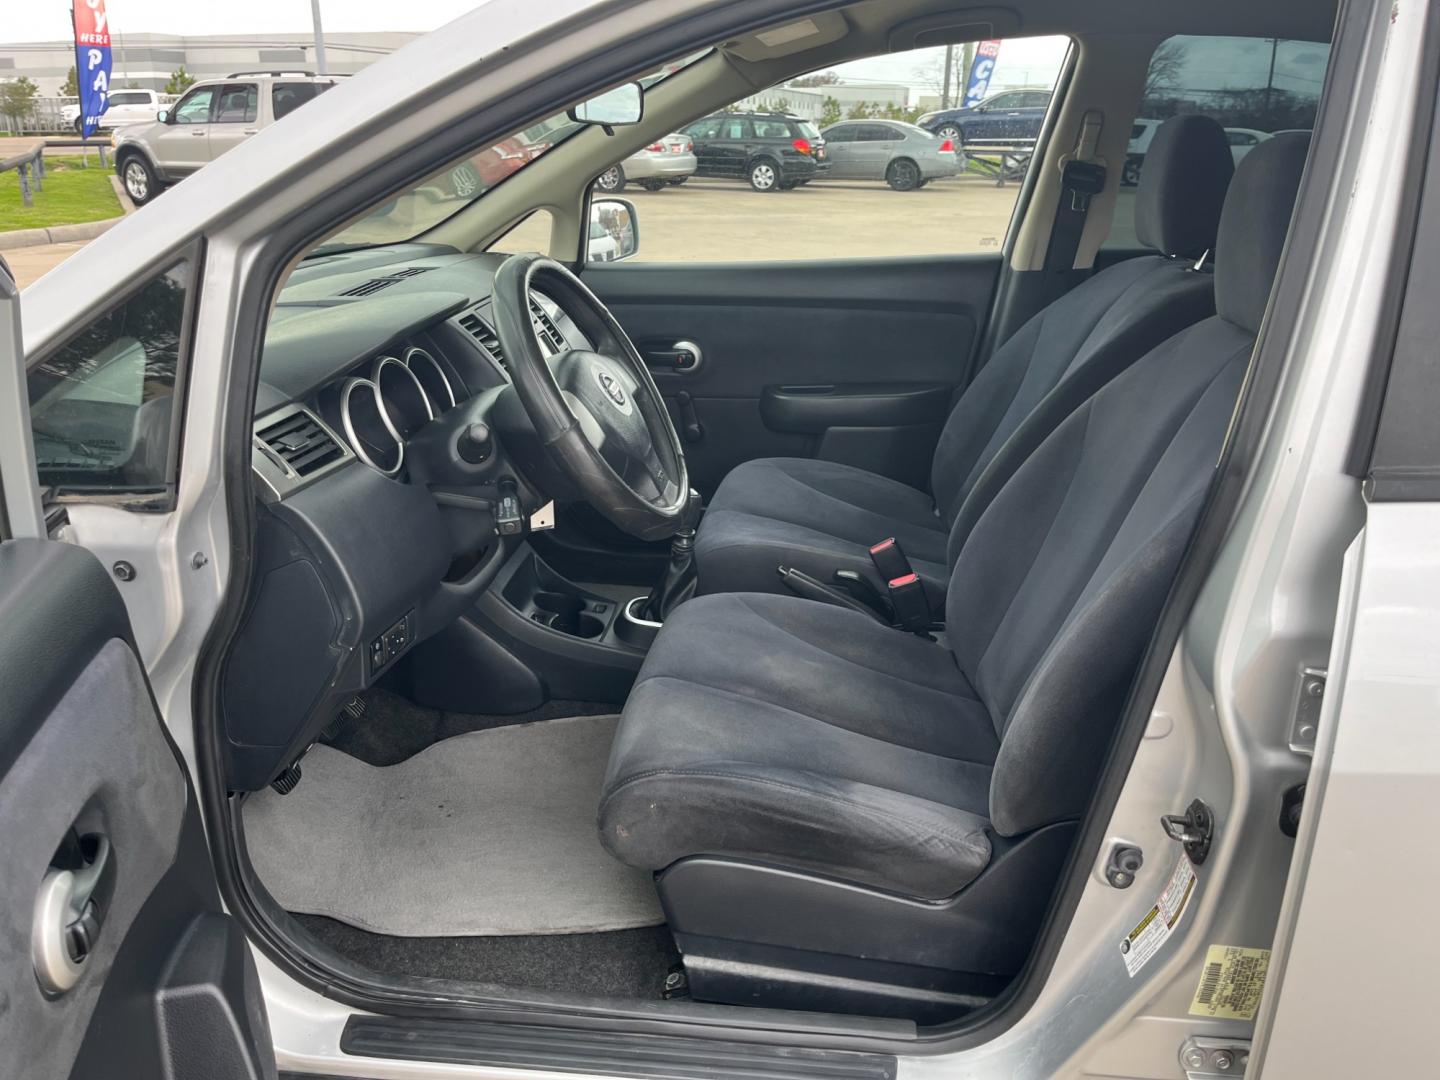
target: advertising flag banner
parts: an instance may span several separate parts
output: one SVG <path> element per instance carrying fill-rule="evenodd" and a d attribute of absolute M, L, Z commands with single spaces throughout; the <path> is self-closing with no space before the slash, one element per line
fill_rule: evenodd
<path fill-rule="evenodd" d="M 111 43 L 105 0 L 76 0 L 72 9 L 76 60 L 76 71 L 80 102 L 81 136 L 87 138 L 93 134 L 108 106 L 112 66 Z"/>
<path fill-rule="evenodd" d="M 963 106 L 967 108 L 973 107 L 985 98 L 1001 46 L 1001 40 L 987 40 L 979 43 L 969 74 Z"/>

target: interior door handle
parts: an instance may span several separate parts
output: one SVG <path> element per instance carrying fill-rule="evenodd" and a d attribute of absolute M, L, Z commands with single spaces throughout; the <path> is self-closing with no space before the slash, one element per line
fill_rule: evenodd
<path fill-rule="evenodd" d="M 669 349 L 648 349 L 643 353 L 647 366 L 660 371 L 689 374 L 699 369 L 703 361 L 703 353 L 698 345 L 688 340 L 676 341 Z"/>
<path fill-rule="evenodd" d="M 35 903 L 31 946 L 33 967 L 43 990 L 52 995 L 64 994 L 78 982 L 86 961 L 92 953 L 103 923 L 103 914 L 98 902 L 101 883 L 110 867 L 110 842 L 102 834 L 88 836 L 89 854 L 81 856 L 81 865 L 73 869 L 51 866 L 43 879 Z M 73 845 L 78 849 L 85 849 L 84 841 Z"/>

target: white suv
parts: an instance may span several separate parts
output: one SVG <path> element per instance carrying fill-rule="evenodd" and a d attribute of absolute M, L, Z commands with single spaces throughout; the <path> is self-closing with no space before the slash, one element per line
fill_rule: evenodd
<path fill-rule="evenodd" d="M 98 122 L 99 129 L 109 130 L 128 125 L 155 121 L 156 113 L 165 107 L 161 94 L 154 90 L 142 89 L 122 89 L 113 91 L 109 94 L 109 106 Z M 79 104 L 64 106 L 61 111 L 63 119 L 80 133 L 83 127 Z"/>
<path fill-rule="evenodd" d="M 114 132 L 115 167 L 131 200 L 138 206 L 150 201 L 169 185 L 194 172 L 243 140 L 282 118 L 335 84 L 335 78 L 304 73 L 241 72 L 224 79 L 196 83 L 172 106 L 161 111 L 150 124 L 132 124 Z"/>

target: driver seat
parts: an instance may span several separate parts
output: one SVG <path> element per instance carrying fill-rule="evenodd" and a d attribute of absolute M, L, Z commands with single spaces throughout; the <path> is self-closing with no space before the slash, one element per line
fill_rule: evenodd
<path fill-rule="evenodd" d="M 659 631 L 618 725 L 598 815 L 601 840 L 618 859 L 653 872 L 696 999 L 915 1015 L 948 1015 L 1003 986 L 1025 960 L 1080 819 L 1094 791 L 1123 702 L 1205 500 L 1269 297 L 1308 150 L 1305 136 L 1282 134 L 1243 159 L 1224 207 L 1215 275 L 1217 313 L 1165 341 L 1074 409 L 1013 472 L 971 528 L 950 568 L 945 636 L 938 642 L 903 633 L 855 611 L 783 595 L 729 594 L 699 597 L 680 606 Z"/>
<path fill-rule="evenodd" d="M 965 390 L 944 425 L 932 464 L 930 493 L 854 466 L 808 458 L 757 459 L 740 465 L 727 475 L 711 499 L 695 540 L 699 593 L 742 591 L 785 592 L 776 567 L 786 565 L 826 583 L 840 568 L 872 577 L 869 546 L 893 535 L 923 582 L 937 613 L 942 609 L 959 510 L 978 485 L 989 491 L 1003 478 L 1012 438 L 1031 445 L 1095 389 L 1165 339 L 1215 312 L 1210 274 L 1195 270 L 1195 260 L 1214 248 L 1222 204 L 1233 173 L 1233 157 L 1222 127 L 1206 115 L 1185 115 L 1165 121 L 1155 134 L 1135 197 L 1135 235 L 1156 254 L 1124 261 L 1097 273 L 1037 314 L 1004 343 Z"/>

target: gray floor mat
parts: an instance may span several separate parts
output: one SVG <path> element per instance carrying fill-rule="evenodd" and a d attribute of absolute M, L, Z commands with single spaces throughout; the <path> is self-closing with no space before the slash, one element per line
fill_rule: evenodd
<path fill-rule="evenodd" d="M 459 735 L 439 742 L 399 764 L 376 768 L 326 746 L 317 746 L 302 760 L 303 781 L 288 797 L 266 790 L 250 798 L 243 807 L 247 846 L 260 880 L 286 910 L 330 917 L 376 933 L 412 937 L 581 933 L 657 925 L 664 922 L 650 875 L 621 864 L 601 848 L 593 822 L 617 717 L 591 716 L 551 720 Z"/>

